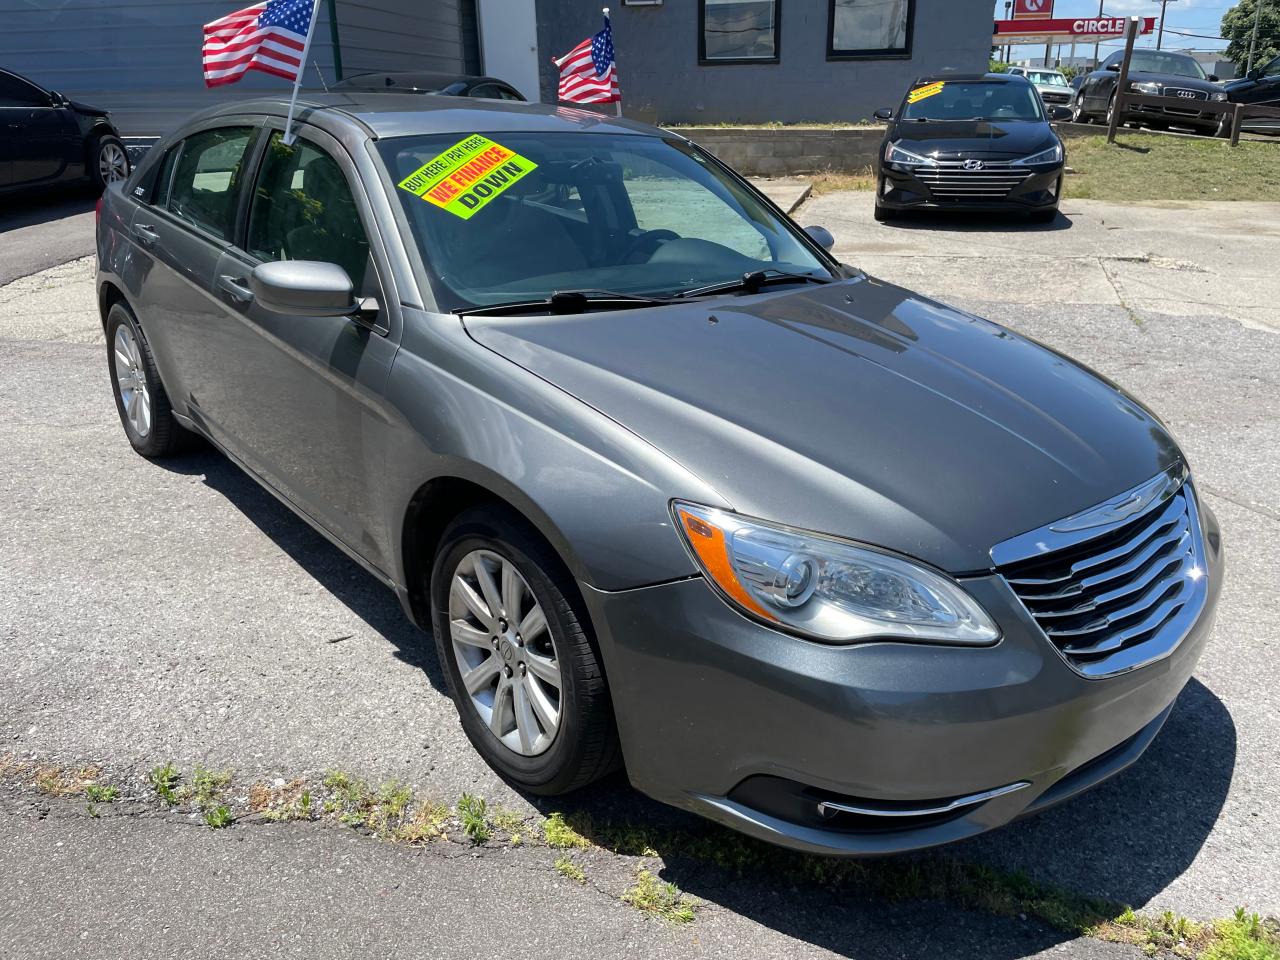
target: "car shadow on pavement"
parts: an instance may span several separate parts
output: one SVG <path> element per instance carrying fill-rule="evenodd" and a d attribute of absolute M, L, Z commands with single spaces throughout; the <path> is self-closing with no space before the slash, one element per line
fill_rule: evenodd
<path fill-rule="evenodd" d="M 910 880 L 915 866 L 925 876 L 950 864 L 977 865 L 1008 879 L 1023 875 L 1046 887 L 1140 908 L 1172 883 L 1191 865 L 1217 820 L 1232 779 L 1236 753 L 1236 728 L 1224 704 L 1194 678 L 1185 688 L 1162 733 L 1136 765 L 1079 798 L 986 835 L 932 853 L 861 861 L 853 882 L 830 881 L 820 870 L 825 859 L 780 851 L 764 860 L 769 866 L 736 867 L 734 850 L 757 842 L 664 806 L 632 792 L 619 777 L 550 804 L 535 800 L 546 811 L 573 806 L 572 820 L 599 845 L 616 848 L 620 822 L 660 825 L 645 832 L 645 840 L 664 861 L 660 876 L 690 895 L 790 936 L 849 957 L 968 958 L 1014 960 L 1077 938 L 1079 934 L 1051 927 L 1031 917 L 1003 917 L 989 911 L 963 908 L 964 897 L 927 899 L 908 891 L 901 899 L 884 897 L 884 890 L 920 886 Z"/>
<path fill-rule="evenodd" d="M 959 233 L 983 233 L 1002 232 L 1025 233 L 1058 232 L 1071 229 L 1073 225 L 1071 218 L 1060 211 L 1052 222 L 1046 223 L 1035 222 L 1017 213 L 976 213 L 927 210 L 900 215 L 884 225 L 892 229 L 903 229 L 925 231 L 941 231 Z"/>
<path fill-rule="evenodd" d="M 97 203 L 98 191 L 88 187 L 49 187 L 5 196 L 0 204 L 0 233 L 24 227 L 37 225 L 92 211 Z"/>
<path fill-rule="evenodd" d="M 221 453 L 207 447 L 184 457 L 156 461 L 157 465 L 179 474 L 202 477 L 205 484 L 222 495 L 312 577 L 395 648 L 398 659 L 423 671 L 433 688 L 447 696 L 446 682 L 439 666 L 431 636 L 410 623 L 393 592 L 322 536 Z"/>

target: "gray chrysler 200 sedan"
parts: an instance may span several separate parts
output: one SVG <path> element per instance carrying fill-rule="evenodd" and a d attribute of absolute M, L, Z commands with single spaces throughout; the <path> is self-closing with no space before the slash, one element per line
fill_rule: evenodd
<path fill-rule="evenodd" d="M 1047 347 L 836 262 L 826 230 L 801 230 L 726 166 L 682 137 L 639 124 L 545 106 L 358 93 L 308 102 L 291 145 L 283 138 L 283 101 L 241 102 L 202 113 L 162 142 L 100 205 L 98 290 L 115 401 L 129 442 L 142 456 L 163 457 L 203 436 L 389 587 L 435 642 L 467 736 L 490 764 L 519 789 L 546 795 L 575 789 L 622 765 L 638 790 L 768 840 L 820 853 L 877 854 L 959 840 L 1071 797 L 1133 763 L 1158 733 L 1205 645 L 1223 573 L 1219 530 L 1162 421 L 1118 387 Z"/>

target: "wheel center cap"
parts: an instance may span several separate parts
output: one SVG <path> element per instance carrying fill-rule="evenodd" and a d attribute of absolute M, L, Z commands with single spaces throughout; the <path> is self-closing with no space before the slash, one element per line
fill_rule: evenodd
<path fill-rule="evenodd" d="M 499 648 L 500 653 L 505 662 L 511 662 L 514 656 L 514 648 L 510 641 L 504 638 L 501 642 Z"/>

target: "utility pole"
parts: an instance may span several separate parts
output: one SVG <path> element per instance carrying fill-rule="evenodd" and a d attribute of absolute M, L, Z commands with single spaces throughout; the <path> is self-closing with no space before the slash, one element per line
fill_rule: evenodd
<path fill-rule="evenodd" d="M 1095 44 L 1094 63 L 1094 69 L 1100 68 L 1100 43 L 1096 42 Z M 1100 0 L 1098 16 L 1101 20 L 1104 15 L 1104 6 L 1105 0 Z"/>
<path fill-rule="evenodd" d="M 1005 19 L 1008 20 L 1011 18 L 1011 12 L 1013 4 L 1013 0 L 1005 0 Z M 1011 59 L 1011 52 L 1012 42 L 1006 44 L 1004 54 L 1004 63 L 1009 63 Z"/>
<path fill-rule="evenodd" d="M 1256 6 L 1255 19 L 1246 68 L 1246 76 L 1252 72 L 1253 64 L 1258 40 L 1262 10 L 1264 0 L 1255 0 Z"/>
<path fill-rule="evenodd" d="M 1160 50 L 1162 46 L 1162 41 L 1165 23 L 1166 12 L 1168 3 L 1177 1 L 1175 0 L 1154 0 L 1161 4 L 1161 10 L 1157 40 L 1156 49 Z"/>

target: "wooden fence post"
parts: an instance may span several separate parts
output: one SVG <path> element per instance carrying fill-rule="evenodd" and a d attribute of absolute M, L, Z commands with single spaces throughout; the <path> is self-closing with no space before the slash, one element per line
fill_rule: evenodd
<path fill-rule="evenodd" d="M 1114 105 L 1108 131 L 1107 143 L 1114 144 L 1119 123 L 1124 109 L 1126 96 L 1128 91 L 1127 84 L 1131 58 L 1141 22 L 1138 17 L 1130 17 L 1127 25 L 1125 38 L 1126 42 L 1124 57 L 1120 67 L 1114 98 Z"/>
<path fill-rule="evenodd" d="M 1234 107 L 1232 118 L 1231 135 L 1230 142 L 1233 147 L 1238 146 L 1241 132 L 1245 109 L 1245 105 L 1241 103 L 1237 103 Z"/>

